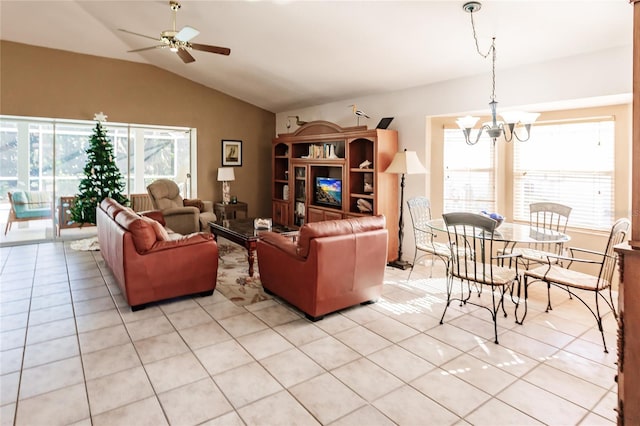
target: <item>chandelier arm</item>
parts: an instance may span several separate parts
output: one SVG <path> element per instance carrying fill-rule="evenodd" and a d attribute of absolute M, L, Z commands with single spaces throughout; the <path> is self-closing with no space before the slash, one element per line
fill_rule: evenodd
<path fill-rule="evenodd" d="M 531 124 L 525 124 L 524 126 L 526 130 L 526 138 L 521 138 L 518 135 L 517 129 L 514 128 L 511 132 L 513 136 L 515 136 L 516 139 L 521 142 L 525 142 L 529 140 L 530 136 Z"/>
<path fill-rule="evenodd" d="M 488 130 L 490 126 L 484 125 L 479 129 L 479 130 L 474 141 L 471 140 L 471 128 L 467 128 L 463 130 L 465 137 L 465 141 L 467 145 L 474 145 L 478 143 L 481 136 L 484 130 Z"/>
<path fill-rule="evenodd" d="M 515 134 L 514 127 L 515 127 L 515 123 L 507 123 L 507 125 L 501 124 L 499 126 L 502 130 L 503 137 L 507 143 L 512 141 Z"/>

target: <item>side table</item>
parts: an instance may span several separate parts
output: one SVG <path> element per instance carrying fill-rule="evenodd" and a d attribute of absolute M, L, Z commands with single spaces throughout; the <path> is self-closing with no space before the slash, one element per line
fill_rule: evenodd
<path fill-rule="evenodd" d="M 214 208 L 214 213 L 216 214 L 217 222 L 220 223 L 224 220 L 237 219 L 237 212 L 243 212 L 244 218 L 248 218 L 248 207 L 247 203 L 242 202 L 238 201 L 237 203 L 231 204 L 224 204 L 220 202 L 215 203 Z"/>

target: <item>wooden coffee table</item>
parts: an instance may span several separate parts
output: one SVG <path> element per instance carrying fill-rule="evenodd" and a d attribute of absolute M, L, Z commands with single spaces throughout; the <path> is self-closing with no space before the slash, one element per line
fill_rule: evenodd
<path fill-rule="evenodd" d="M 224 220 L 220 223 L 212 222 L 208 222 L 212 233 L 215 239 L 219 236 L 239 245 L 243 246 L 247 249 L 249 266 L 249 276 L 253 278 L 254 268 L 255 252 L 260 233 L 267 231 L 275 232 L 295 238 L 298 234 L 299 228 L 293 226 L 273 225 L 271 229 L 258 230 L 254 229 L 254 218 L 247 218 L 243 219 Z"/>

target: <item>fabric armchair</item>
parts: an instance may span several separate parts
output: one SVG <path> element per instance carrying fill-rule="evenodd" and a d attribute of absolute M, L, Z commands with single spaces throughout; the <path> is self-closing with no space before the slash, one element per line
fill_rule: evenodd
<path fill-rule="evenodd" d="M 201 231 L 210 232 L 208 225 L 208 221 L 215 221 L 216 217 L 213 211 L 213 204 L 209 201 L 193 204 L 201 204 L 203 208 L 202 210 L 194 205 L 185 205 L 185 201 L 180 195 L 179 187 L 175 182 L 168 179 L 159 179 L 147 186 L 147 191 L 151 200 L 153 207 L 158 210 L 162 211 L 167 227 L 176 232 L 183 235 Z"/>

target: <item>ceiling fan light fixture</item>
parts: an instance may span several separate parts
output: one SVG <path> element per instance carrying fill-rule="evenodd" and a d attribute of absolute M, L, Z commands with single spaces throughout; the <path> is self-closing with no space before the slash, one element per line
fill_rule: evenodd
<path fill-rule="evenodd" d="M 168 3 L 173 13 L 172 26 L 171 30 L 161 31 L 159 39 L 145 35 L 122 29 L 118 29 L 123 32 L 157 41 L 163 44 L 144 48 L 131 50 L 127 52 L 140 52 L 160 48 L 169 48 L 170 51 L 176 53 L 184 63 L 190 63 L 196 60 L 189 52 L 191 49 L 223 55 L 230 55 L 230 48 L 209 45 L 196 43 L 190 43 L 190 40 L 201 33 L 193 27 L 186 26 L 179 31 L 176 30 L 176 12 L 180 9 L 181 5 L 176 1 L 172 0 Z"/>
<path fill-rule="evenodd" d="M 175 40 L 176 39 L 183 42 L 187 42 L 198 35 L 199 35 L 200 32 L 194 28 L 187 26 L 186 26 L 180 30 L 175 36 Z"/>

